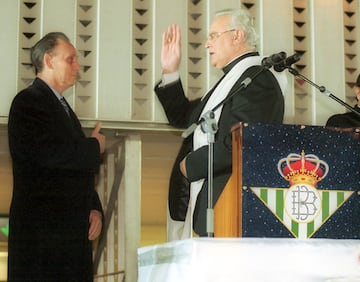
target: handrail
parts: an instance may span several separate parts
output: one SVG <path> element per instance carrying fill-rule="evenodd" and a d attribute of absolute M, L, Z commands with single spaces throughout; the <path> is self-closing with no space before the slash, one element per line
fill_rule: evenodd
<path fill-rule="evenodd" d="M 104 224 L 103 228 L 95 254 L 94 259 L 93 267 L 94 269 L 94 273 L 96 273 L 100 262 L 101 255 L 106 245 L 107 232 L 109 227 L 112 215 L 114 210 L 117 197 L 124 171 L 125 165 L 125 145 L 124 138 L 122 138 L 122 145 L 120 154 L 120 158 L 115 165 L 115 175 L 114 180 L 110 194 L 109 200 L 107 206 L 104 217 Z"/>

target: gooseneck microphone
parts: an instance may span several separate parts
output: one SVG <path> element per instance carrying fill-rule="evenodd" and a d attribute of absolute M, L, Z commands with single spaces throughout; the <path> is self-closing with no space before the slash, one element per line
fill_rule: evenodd
<path fill-rule="evenodd" d="M 278 72 L 280 72 L 288 68 L 293 64 L 299 61 L 301 57 L 301 54 L 297 53 L 294 54 L 288 57 L 284 60 L 278 64 L 274 65 L 274 70 Z"/>
<path fill-rule="evenodd" d="M 268 57 L 266 57 L 262 60 L 261 65 L 267 68 L 271 68 L 273 66 L 277 65 L 281 63 L 285 60 L 286 56 L 286 53 L 282 51 L 283 52 L 276 53 Z"/>

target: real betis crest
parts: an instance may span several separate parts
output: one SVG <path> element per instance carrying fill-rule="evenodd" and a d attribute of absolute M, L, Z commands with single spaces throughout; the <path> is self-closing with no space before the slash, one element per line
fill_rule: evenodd
<path fill-rule="evenodd" d="M 305 155 L 304 150 L 301 155 L 292 153 L 278 162 L 278 170 L 281 176 L 290 183 L 290 188 L 249 187 L 253 192 L 287 228 L 296 238 L 309 238 L 347 201 L 354 191 L 329 190 L 320 190 L 316 189 L 317 183 L 327 176 L 329 169 L 328 164 L 320 159 L 314 154 Z"/>

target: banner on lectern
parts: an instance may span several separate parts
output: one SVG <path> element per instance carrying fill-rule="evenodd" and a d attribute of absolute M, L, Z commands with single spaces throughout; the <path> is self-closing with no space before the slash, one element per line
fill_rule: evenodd
<path fill-rule="evenodd" d="M 316 126 L 284 125 L 265 125 L 243 124 L 242 133 L 242 198 L 243 202 L 242 217 L 242 231 L 243 237 L 278 237 L 311 238 L 360 239 L 360 143 L 359 134 L 353 131 L 347 132 Z"/>

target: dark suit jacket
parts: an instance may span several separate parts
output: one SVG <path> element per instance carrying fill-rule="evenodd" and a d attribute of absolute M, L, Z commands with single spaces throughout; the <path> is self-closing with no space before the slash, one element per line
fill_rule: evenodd
<path fill-rule="evenodd" d="M 241 83 L 245 78 L 250 77 L 259 70 L 259 66 L 253 66 L 245 71 L 229 92 L 228 97 L 234 91 L 238 92 L 229 101 L 225 103 L 218 124 L 218 130 L 215 136 L 214 151 L 214 180 L 213 185 L 214 193 L 213 198 L 215 203 L 222 191 L 232 172 L 231 133 L 231 128 L 240 121 L 262 123 L 282 123 L 284 112 L 284 98 L 278 83 L 272 73 L 268 70 L 261 72 L 248 87 L 240 91 L 238 90 Z M 189 183 L 207 177 L 208 171 L 207 163 L 208 157 L 208 146 L 204 146 L 193 152 L 192 145 L 193 134 L 184 140 L 174 164 L 170 180 L 169 197 L 169 206 L 170 216 L 175 220 L 184 220 L 186 213 L 189 196 Z M 165 87 L 155 86 L 155 91 L 164 109 L 170 124 L 180 128 L 186 128 L 198 120 L 202 110 L 210 95 L 208 95 L 202 100 L 189 101 L 185 96 L 181 80 Z M 206 236 L 207 181 L 206 180 L 198 197 L 194 214 L 194 231 L 201 236 Z M 188 179 L 183 178 L 179 169 L 179 162 L 187 155 L 186 163 Z"/>
<path fill-rule="evenodd" d="M 11 106 L 8 125 L 9 145 L 13 163 L 13 195 L 10 209 L 8 273 L 9 281 L 47 281 L 53 279 L 60 281 L 92 281 L 92 252 L 91 243 L 88 239 L 89 215 L 91 209 L 96 209 L 102 212 L 100 200 L 94 188 L 94 177 L 99 168 L 100 162 L 100 150 L 98 141 L 94 138 L 86 138 L 79 122 L 72 110 L 70 119 L 61 104 L 50 88 L 40 79 L 36 78 L 32 85 L 18 94 L 14 99 Z"/>
<path fill-rule="evenodd" d="M 351 112 L 347 112 L 347 113 L 340 114 L 336 114 L 330 117 L 327 122 L 325 126 L 331 127 L 350 128 L 356 127 L 360 127 L 360 116 L 355 113 Z M 357 112 L 360 113 L 360 107 L 356 106 L 355 105 L 353 109 Z"/>

